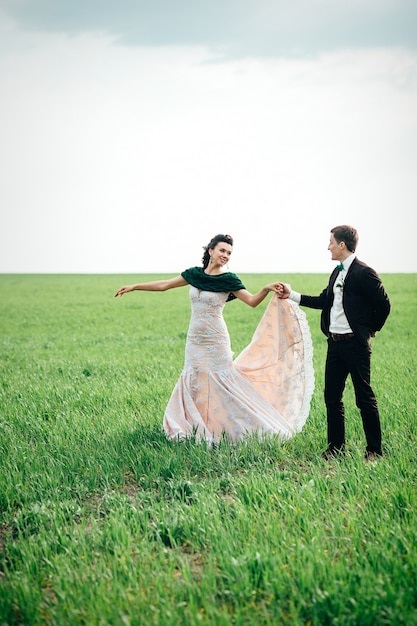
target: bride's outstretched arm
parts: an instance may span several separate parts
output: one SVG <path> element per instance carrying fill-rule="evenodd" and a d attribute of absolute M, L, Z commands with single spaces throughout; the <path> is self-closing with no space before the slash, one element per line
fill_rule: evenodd
<path fill-rule="evenodd" d="M 174 288 L 184 286 L 188 284 L 180 274 L 179 276 L 169 279 L 165 279 L 136 284 L 128 285 L 120 287 L 113 297 L 121 296 L 125 294 L 136 290 L 151 291 L 165 291 Z"/>
<path fill-rule="evenodd" d="M 275 283 L 271 283 L 265 286 L 256 294 L 252 294 L 245 289 L 238 290 L 233 292 L 235 296 L 247 304 L 252 307 L 256 307 L 265 299 L 269 292 L 273 292 L 280 296 L 282 292 L 282 283 L 277 282 Z"/>

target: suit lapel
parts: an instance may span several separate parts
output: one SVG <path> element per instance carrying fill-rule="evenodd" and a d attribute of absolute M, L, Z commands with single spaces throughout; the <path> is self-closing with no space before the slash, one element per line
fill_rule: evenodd
<path fill-rule="evenodd" d="M 329 290 L 330 294 L 333 294 L 333 288 L 337 278 L 339 274 L 339 271 L 335 269 L 332 273 L 330 277 L 329 284 Z"/>
<path fill-rule="evenodd" d="M 357 259 L 357 257 L 355 257 L 352 262 L 349 268 L 345 277 L 345 281 L 344 282 L 346 283 L 350 276 L 355 273 L 355 266 Z"/>

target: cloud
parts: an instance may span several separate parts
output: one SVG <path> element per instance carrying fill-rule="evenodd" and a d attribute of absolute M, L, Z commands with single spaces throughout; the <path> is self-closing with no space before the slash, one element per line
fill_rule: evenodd
<path fill-rule="evenodd" d="M 0 126 L 3 181 L 0 191 L 4 239 L 0 248 L 0 271 L 109 272 L 180 271 L 201 257 L 201 246 L 216 232 L 231 232 L 236 238 L 233 267 L 240 271 L 324 271 L 328 270 L 327 232 L 336 223 L 350 221 L 359 229 L 364 257 L 382 271 L 413 267 L 412 246 L 405 245 L 401 228 L 407 214 L 414 210 L 417 131 L 416 55 L 401 50 L 343 51 L 321 55 L 319 59 L 241 59 L 219 64 L 203 63 L 210 56 L 205 48 L 162 48 L 114 46 L 110 36 L 25 33 L 26 46 L 0 59 Z"/>
<path fill-rule="evenodd" d="M 221 18 L 219 2 L 195 3 L 203 13 L 188 15 L 187 29 L 195 45 L 176 27 L 188 3 L 171 2 L 159 18 L 153 2 L 99 4 L 12 0 L 8 17 L 0 21 L 0 156 L 2 179 L 0 190 L 0 272 L 177 272 L 201 258 L 201 247 L 216 232 L 230 232 L 235 238 L 233 268 L 238 272 L 274 271 L 326 272 L 330 268 L 327 247 L 328 229 L 338 223 L 352 222 L 361 234 L 360 255 L 380 271 L 417 271 L 411 236 L 417 227 L 415 210 L 417 154 L 417 55 L 414 49 L 386 44 L 376 47 L 337 46 L 334 16 L 320 14 L 327 2 L 293 3 L 281 14 L 282 3 L 252 2 L 226 3 Z M 309 16 L 335 37 L 335 50 L 307 53 L 307 37 L 303 53 L 288 59 L 290 45 L 284 55 L 256 56 L 261 32 L 289 31 L 292 45 L 304 27 L 296 11 Z M 391 3 L 367 3 L 367 15 L 388 15 Z M 136 14 L 150 26 L 139 38 Z M 353 0 L 348 11 L 350 17 L 363 6 Z M 342 19 L 344 3 L 337 3 L 339 23 Z M 159 24 L 171 24 L 164 37 Z M 401 15 L 406 4 L 398 2 Z"/>
<path fill-rule="evenodd" d="M 281 0 L 122 0 L 117 3 L 111 0 L 1 0 L 0 6 L 24 28 L 73 34 L 96 31 L 114 35 L 119 44 L 135 46 L 204 46 L 222 58 L 257 57 L 295 57 L 315 55 L 325 51 L 358 48 L 403 46 L 415 48 L 417 44 L 417 3 L 413 0 Z"/>

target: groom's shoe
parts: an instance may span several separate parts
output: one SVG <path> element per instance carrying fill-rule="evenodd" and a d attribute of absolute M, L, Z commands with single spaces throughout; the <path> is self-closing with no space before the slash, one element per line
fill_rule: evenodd
<path fill-rule="evenodd" d="M 367 450 L 365 453 L 364 458 L 365 458 L 365 462 L 375 462 L 382 458 L 382 453 L 379 453 Z"/>
<path fill-rule="evenodd" d="M 321 457 L 327 461 L 332 460 L 337 457 L 344 456 L 344 451 L 342 447 L 342 449 L 332 448 L 328 448 L 322 453 Z"/>

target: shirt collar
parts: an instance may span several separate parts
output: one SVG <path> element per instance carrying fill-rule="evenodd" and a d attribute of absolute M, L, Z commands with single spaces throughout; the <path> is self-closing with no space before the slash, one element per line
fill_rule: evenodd
<path fill-rule="evenodd" d="M 343 266 L 345 271 L 347 271 L 350 267 L 353 261 L 356 257 L 356 255 L 357 254 L 353 253 L 343 261 Z"/>

